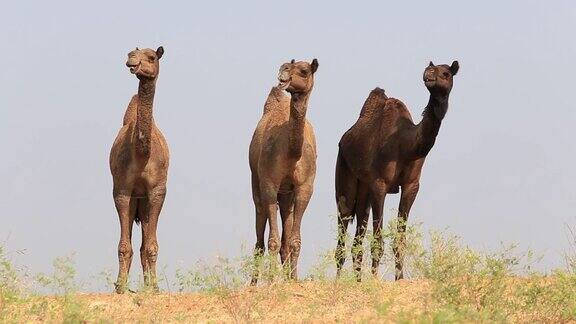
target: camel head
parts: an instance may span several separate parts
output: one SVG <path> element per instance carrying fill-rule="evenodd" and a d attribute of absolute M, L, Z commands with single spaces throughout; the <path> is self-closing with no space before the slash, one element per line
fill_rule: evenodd
<path fill-rule="evenodd" d="M 293 59 L 290 63 L 286 63 L 281 66 L 278 77 L 279 83 L 278 87 L 292 94 L 299 93 L 308 93 L 312 90 L 314 83 L 314 75 L 317 70 L 319 65 L 317 59 L 313 59 L 311 63 L 300 61 L 296 62 Z"/>
<path fill-rule="evenodd" d="M 459 69 L 459 65 L 458 61 L 454 61 L 450 66 L 445 64 L 441 65 L 435 65 L 431 61 L 429 65 L 424 71 L 423 78 L 425 85 L 431 94 L 444 95 L 448 95 L 452 89 L 453 83 L 453 76 L 456 75 Z"/>
<path fill-rule="evenodd" d="M 131 73 L 136 75 L 137 79 L 154 79 L 158 76 L 159 72 L 159 59 L 163 56 L 164 50 L 161 45 L 156 51 L 149 49 L 139 49 L 137 48 L 129 53 L 128 54 L 128 59 L 125 66 L 129 67 Z"/>

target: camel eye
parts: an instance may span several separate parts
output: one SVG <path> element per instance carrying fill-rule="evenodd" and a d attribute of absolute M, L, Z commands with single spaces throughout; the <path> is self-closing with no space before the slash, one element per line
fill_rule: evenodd
<path fill-rule="evenodd" d="M 444 79 L 445 78 L 449 78 L 450 76 L 451 75 L 447 72 L 443 72 Z"/>

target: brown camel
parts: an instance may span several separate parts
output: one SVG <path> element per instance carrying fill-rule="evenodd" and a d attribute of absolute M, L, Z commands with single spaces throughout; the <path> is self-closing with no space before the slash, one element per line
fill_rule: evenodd
<path fill-rule="evenodd" d="M 281 66 L 278 78 L 280 84 L 272 89 L 265 104 L 263 115 L 256 128 L 249 148 L 249 159 L 252 176 L 252 190 L 256 213 L 256 236 L 255 257 L 261 256 L 264 252 L 264 236 L 267 219 L 269 224 L 268 250 L 275 259 L 279 250 L 282 263 L 288 266 L 291 279 L 297 279 L 297 263 L 301 246 L 301 221 L 313 192 L 313 186 L 316 170 L 316 144 L 312 126 L 306 118 L 308 102 L 314 83 L 314 75 L 318 67 L 318 62 L 315 58 L 312 63 L 292 61 Z M 279 206 L 282 223 L 282 237 L 280 242 L 277 218 L 277 206 Z M 257 271 L 252 278 L 252 284 L 256 284 L 258 277 Z M 283 89 L 291 94 L 290 100 L 284 93 Z"/>
<path fill-rule="evenodd" d="M 337 268 L 340 273 L 345 257 L 345 235 L 349 221 L 357 216 L 357 227 L 352 250 L 354 268 L 359 281 L 361 277 L 362 243 L 367 227 L 370 206 L 373 214 L 373 225 L 374 239 L 371 245 L 372 261 L 372 272 L 376 277 L 383 250 L 382 225 L 384 200 L 387 193 L 398 193 L 401 187 L 401 195 L 398 217 L 398 234 L 394 241 L 393 248 L 395 256 L 396 280 L 403 278 L 403 263 L 406 222 L 412 205 L 419 189 L 419 181 L 425 158 L 433 146 L 443 119 L 447 111 L 449 95 L 453 84 L 453 77 L 458 72 L 459 64 L 455 61 L 450 65 L 435 65 L 431 62 L 424 71 L 423 78 L 425 85 L 430 93 L 429 101 L 423 113 L 423 119 L 418 125 L 414 124 L 410 114 L 405 105 L 399 100 L 387 97 L 382 89 L 377 88 L 372 91 L 365 102 L 358 120 L 341 138 L 336 168 L 336 199 L 339 213 L 338 222 L 339 234 L 336 255 Z"/>
<path fill-rule="evenodd" d="M 142 231 L 142 244 L 140 250 L 141 262 L 144 274 L 144 281 L 147 288 L 157 291 L 156 266 L 158 247 L 156 234 L 158 218 L 165 198 L 169 153 L 165 138 L 155 124 L 152 109 L 156 83 L 159 72 L 159 61 L 165 51 L 162 46 L 155 51 L 151 49 L 136 49 L 128 54 L 126 65 L 139 80 L 138 94 L 132 97 L 124 116 L 123 126 L 118 133 L 110 153 L 110 166 L 113 179 L 113 195 L 121 226 L 121 234 L 118 247 L 119 271 L 116 286 L 116 293 L 124 293 L 127 288 L 127 280 L 133 253 L 131 241 L 133 223 L 141 223 Z"/>

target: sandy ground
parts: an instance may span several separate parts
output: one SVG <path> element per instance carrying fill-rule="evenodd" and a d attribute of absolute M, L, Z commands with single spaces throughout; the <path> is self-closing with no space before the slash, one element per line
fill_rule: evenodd
<path fill-rule="evenodd" d="M 202 293 L 162 293 L 158 294 L 128 293 L 123 295 L 109 294 L 79 294 L 71 298 L 67 305 L 61 298 L 51 297 L 43 297 L 19 306 L 10 317 L 18 321 L 42 322 L 47 321 L 59 322 L 76 318 L 96 322 L 218 322 L 384 322 L 393 321 L 403 314 L 413 311 L 421 312 L 427 308 L 428 285 L 422 282 L 400 281 L 402 282 L 338 283 L 333 282 L 319 283 L 307 282 L 264 286 L 256 288 L 247 288 L 235 293 L 224 292 Z M 38 308 L 35 315 L 34 307 Z"/>
<path fill-rule="evenodd" d="M 442 292 L 460 300 L 452 300 L 451 304 L 440 304 L 432 294 L 433 287 L 438 294 L 438 286 L 425 280 L 403 280 L 396 282 L 389 281 L 367 280 L 357 284 L 354 280 L 305 281 L 301 282 L 267 284 L 256 287 L 247 287 L 237 290 L 220 289 L 198 293 L 127 293 L 122 295 L 112 294 L 76 294 L 64 296 L 34 296 L 10 301 L 0 306 L 0 323 L 36 323 L 40 322 L 61 323 L 282 323 L 386 323 L 390 322 L 415 323 L 493 322 L 548 323 L 570 322 L 576 320 L 576 306 L 573 298 L 574 286 L 571 277 L 562 278 L 542 277 L 529 278 L 519 277 L 507 277 L 505 287 L 488 279 L 478 281 L 466 291 L 460 290 L 464 285 L 456 287 L 460 293 L 453 292 L 453 285 L 442 286 Z"/>

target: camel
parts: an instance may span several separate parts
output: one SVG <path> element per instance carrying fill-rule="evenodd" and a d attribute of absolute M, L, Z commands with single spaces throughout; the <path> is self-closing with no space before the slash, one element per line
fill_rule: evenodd
<path fill-rule="evenodd" d="M 337 160 L 335 182 L 339 232 L 336 253 L 337 273 L 340 274 L 345 258 L 345 235 L 348 224 L 356 215 L 357 221 L 356 234 L 352 245 L 353 265 L 358 281 L 361 281 L 362 242 L 367 229 L 370 207 L 373 215 L 373 229 L 374 239 L 371 245 L 372 263 L 372 274 L 377 277 L 380 260 L 383 254 L 382 225 L 384 200 L 387 193 L 398 193 L 401 187 L 401 195 L 398 214 L 397 234 L 394 240 L 393 247 L 395 258 L 395 280 L 403 279 L 403 266 L 406 223 L 411 208 L 419 189 L 419 181 L 424 161 L 434 144 L 444 117 L 447 111 L 449 95 L 453 85 L 453 76 L 459 71 L 459 63 L 455 61 L 450 65 L 434 65 L 431 61 L 423 74 L 423 81 L 430 94 L 429 101 L 423 113 L 422 121 L 415 125 L 407 108 L 400 100 L 387 97 L 383 89 L 377 88 L 370 93 L 363 106 L 358 120 L 341 138 Z"/>
<path fill-rule="evenodd" d="M 311 63 L 293 60 L 282 65 L 279 72 L 279 84 L 271 89 L 264 107 L 263 115 L 253 135 L 249 150 L 249 162 L 251 171 L 252 191 L 256 214 L 256 232 L 255 259 L 264 254 L 264 237 L 267 220 L 269 224 L 268 250 L 275 260 L 279 251 L 282 264 L 287 266 L 289 278 L 297 280 L 297 264 L 301 247 L 301 221 L 313 192 L 313 187 L 316 170 L 316 143 L 312 126 L 306 118 L 308 102 L 314 83 L 314 76 L 318 66 L 318 62 L 315 58 Z M 277 217 L 277 207 L 279 207 L 282 223 L 282 236 L 280 245 Z M 258 276 L 257 270 L 253 275 L 252 284 L 257 284 Z M 284 94 L 283 89 L 291 94 L 290 99 Z"/>
<path fill-rule="evenodd" d="M 124 116 L 123 124 L 113 144 L 110 155 L 110 167 L 113 178 L 113 195 L 120 222 L 121 232 L 118 248 L 119 268 L 118 277 L 115 284 L 117 293 L 124 293 L 127 288 L 127 281 L 133 253 L 131 241 L 133 223 L 141 223 L 142 233 L 142 241 L 140 253 L 145 285 L 148 289 L 158 290 L 156 275 L 156 266 L 158 247 L 156 232 L 158 220 L 166 194 L 166 186 L 169 157 L 168 145 L 162 133 L 155 124 L 153 116 L 153 102 L 159 70 L 159 61 L 165 52 L 162 46 L 155 51 L 151 49 L 136 49 L 128 54 L 126 65 L 139 80 L 138 93 L 132 97 Z"/>

